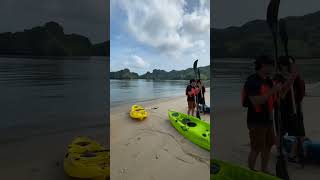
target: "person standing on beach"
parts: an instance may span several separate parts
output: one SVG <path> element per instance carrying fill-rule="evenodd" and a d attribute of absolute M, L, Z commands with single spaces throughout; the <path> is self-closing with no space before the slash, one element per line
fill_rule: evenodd
<path fill-rule="evenodd" d="M 194 115 L 194 111 L 196 107 L 196 93 L 197 95 L 196 90 L 197 92 L 196 87 L 196 80 L 192 79 L 191 79 L 189 84 L 186 89 L 186 95 L 187 97 L 188 109 L 187 113 L 189 116 L 191 112 L 192 116 Z"/>
<path fill-rule="evenodd" d="M 197 94 L 199 95 L 197 96 L 199 101 L 198 103 L 202 105 L 201 108 L 202 106 L 202 110 L 204 113 L 205 103 L 205 96 L 204 98 L 205 90 L 205 86 L 204 86 L 202 81 L 200 78 L 197 82 L 197 86 L 199 87 L 199 91 L 201 91 Z"/>
<path fill-rule="evenodd" d="M 256 73 L 248 77 L 245 83 L 244 88 L 242 94 L 242 105 L 248 108 L 247 113 L 247 126 L 249 131 L 250 143 L 250 152 L 248 158 L 248 165 L 250 169 L 254 170 L 257 158 L 261 152 L 261 171 L 268 173 L 268 164 L 270 156 L 271 149 L 275 142 L 275 136 L 273 126 L 273 116 L 274 104 L 276 99 L 276 95 L 281 92 L 282 84 L 274 84 L 271 78 L 274 71 L 274 60 L 267 56 L 261 56 L 256 58 L 255 65 L 255 69 Z M 289 84 L 292 77 L 290 77 L 288 81 L 285 82 L 285 85 Z"/>
<path fill-rule="evenodd" d="M 302 101 L 305 95 L 305 83 L 296 69 L 297 76 L 294 80 L 293 87 L 295 101 L 296 111 L 296 118 L 292 118 L 294 113 L 293 106 L 292 96 L 291 94 L 290 87 L 285 88 L 282 94 L 280 102 L 281 122 L 280 120 L 281 126 L 281 136 L 285 135 L 287 132 L 289 136 L 295 136 L 297 140 L 292 146 L 291 153 L 289 160 L 295 162 L 299 162 L 298 147 L 298 143 L 303 143 L 305 136 L 305 131 L 303 119 L 302 106 Z M 280 71 L 280 74 L 275 75 L 275 81 L 276 81 L 282 84 L 289 78 L 292 67 L 292 65 L 296 65 L 291 63 L 289 58 L 285 56 L 281 56 L 278 63 Z M 277 114 L 277 111 L 274 112 Z M 274 116 L 277 117 L 277 115 Z"/>

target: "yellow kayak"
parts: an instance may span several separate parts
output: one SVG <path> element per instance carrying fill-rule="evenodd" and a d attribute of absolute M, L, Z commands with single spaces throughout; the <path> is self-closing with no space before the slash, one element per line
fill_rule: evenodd
<path fill-rule="evenodd" d="M 131 118 L 141 120 L 145 119 L 148 115 L 148 114 L 144 108 L 142 106 L 138 105 L 134 105 L 131 107 L 130 116 Z"/>
<path fill-rule="evenodd" d="M 68 147 L 68 152 L 65 157 L 64 162 L 64 169 L 67 174 L 72 177 L 79 178 L 83 178 L 97 180 L 103 180 L 107 179 L 110 175 L 110 165 L 109 167 L 110 159 L 110 152 L 101 145 L 94 141 L 88 138 L 84 137 L 79 137 L 72 141 L 72 142 Z"/>

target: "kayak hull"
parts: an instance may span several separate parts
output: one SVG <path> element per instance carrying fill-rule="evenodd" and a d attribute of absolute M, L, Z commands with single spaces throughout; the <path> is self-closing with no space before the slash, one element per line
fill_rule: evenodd
<path fill-rule="evenodd" d="M 281 180 L 280 178 L 273 176 L 260 172 L 254 171 L 244 167 L 233 165 L 229 163 L 223 161 L 217 160 L 211 160 L 210 167 L 211 165 L 210 172 L 211 176 L 210 177 L 211 180 L 244 180 L 248 179 L 253 180 Z"/>
<path fill-rule="evenodd" d="M 207 150 L 210 150 L 210 124 L 195 117 L 191 116 L 185 114 L 170 110 L 168 113 L 169 119 L 173 127 L 181 134 L 195 144 Z"/>
<path fill-rule="evenodd" d="M 87 138 L 83 137 L 79 137 L 74 140 L 68 147 L 68 151 L 64 159 L 64 163 L 63 164 L 65 173 L 70 177 L 79 178 L 95 179 L 96 180 L 100 179 L 104 179 L 110 176 L 110 169 L 109 165 L 110 157 L 109 151 L 105 149 L 99 144 Z"/>
<path fill-rule="evenodd" d="M 147 118 L 148 114 L 144 108 L 142 106 L 138 105 L 134 105 L 131 107 L 130 116 L 132 118 L 138 120 L 145 120 L 143 119 Z"/>

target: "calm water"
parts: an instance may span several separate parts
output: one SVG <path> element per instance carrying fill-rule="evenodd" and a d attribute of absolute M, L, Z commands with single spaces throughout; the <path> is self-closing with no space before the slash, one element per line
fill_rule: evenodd
<path fill-rule="evenodd" d="M 105 117 L 108 96 L 106 86 L 107 83 L 108 61 L 105 57 L 93 57 L 89 59 L 34 59 L 12 58 L 0 58 L 0 110 L 1 114 L 0 123 L 0 129 L 2 133 L 6 132 L 8 136 L 12 135 L 16 129 L 23 131 L 30 132 L 28 134 L 53 131 L 62 131 L 67 129 L 89 125 L 107 124 Z"/>
<path fill-rule="evenodd" d="M 233 105 L 240 106 L 240 92 L 244 82 L 247 77 L 254 72 L 253 60 L 243 59 L 214 59 L 213 65 L 211 66 L 213 71 L 211 73 L 213 77 L 213 83 L 212 92 L 215 105 L 230 105 L 230 102 L 233 102 Z M 303 77 L 307 83 L 314 83 L 320 81 L 320 59 L 304 59 L 302 60 L 297 60 L 297 64 L 299 65 L 299 68 Z M 239 104 L 234 104 L 234 99 L 239 99 Z"/>
<path fill-rule="evenodd" d="M 142 80 L 110 80 L 111 94 L 111 106 L 115 106 L 128 103 L 133 103 L 145 101 L 162 98 L 168 97 L 181 96 L 185 95 L 185 88 L 189 82 L 185 80 L 169 81 L 164 81 Z"/>

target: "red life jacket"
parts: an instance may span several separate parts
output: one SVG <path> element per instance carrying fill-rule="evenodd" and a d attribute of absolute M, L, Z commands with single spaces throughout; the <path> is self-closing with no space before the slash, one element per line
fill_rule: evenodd
<path fill-rule="evenodd" d="M 241 92 L 241 98 L 242 106 L 245 107 L 249 107 L 250 102 L 251 103 L 247 92 L 246 91 L 244 87 Z M 274 105 L 275 102 L 277 98 L 276 96 L 270 96 L 267 101 L 268 108 L 269 112 L 272 112 Z M 267 93 L 270 91 L 270 87 L 266 84 L 262 84 L 260 88 L 260 92 L 259 95 L 263 95 Z M 262 105 L 258 105 L 254 107 L 256 112 L 262 112 Z"/>

